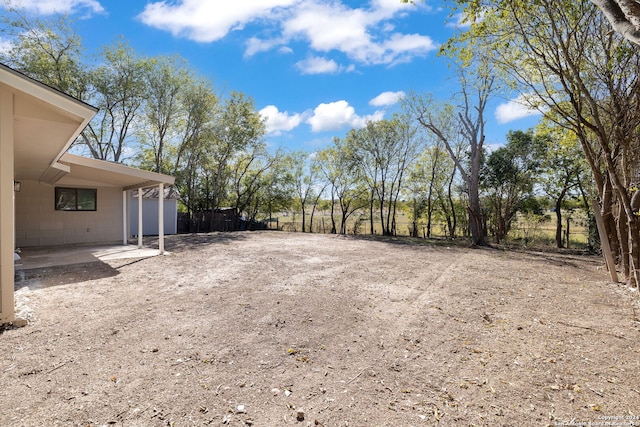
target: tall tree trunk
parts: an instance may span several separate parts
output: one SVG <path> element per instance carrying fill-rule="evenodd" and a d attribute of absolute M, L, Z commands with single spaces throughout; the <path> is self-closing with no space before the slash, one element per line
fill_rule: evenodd
<path fill-rule="evenodd" d="M 431 197 L 431 192 L 430 189 L 427 198 L 427 217 L 426 234 L 427 238 L 431 238 L 432 221 L 433 211 Z"/>
<path fill-rule="evenodd" d="M 312 233 L 313 233 L 313 222 L 314 216 L 316 209 L 317 205 L 317 201 L 315 202 L 314 202 L 310 216 L 309 228 L 309 232 Z"/>
<path fill-rule="evenodd" d="M 413 205 L 412 222 L 411 237 L 418 237 L 417 222 L 418 218 L 417 205 L 417 201 L 414 195 L 413 200 Z"/>
<path fill-rule="evenodd" d="M 625 277 L 629 278 L 630 270 L 630 249 L 629 245 L 630 241 L 628 237 L 630 232 L 625 212 L 620 207 L 617 213 L 616 224 L 617 222 L 618 237 L 620 244 L 620 260 Z"/>
<path fill-rule="evenodd" d="M 455 209 L 455 205 L 452 192 L 453 181 L 455 177 L 456 169 L 454 165 L 449 181 L 447 190 L 448 194 L 448 199 L 451 210 L 451 221 L 448 220 L 449 230 L 451 239 L 455 239 L 456 235 L 457 218 Z"/>
<path fill-rule="evenodd" d="M 336 226 L 334 214 L 335 204 L 335 198 L 333 190 L 332 189 L 331 204 L 331 234 L 336 234 L 337 230 L 336 231 Z"/>
<path fill-rule="evenodd" d="M 469 203 L 468 207 L 469 217 L 469 227 L 473 246 L 486 246 L 484 224 L 479 195 L 479 187 L 478 182 L 474 180 L 470 180 L 469 185 Z"/>
<path fill-rule="evenodd" d="M 563 248 L 562 235 L 562 216 L 561 209 L 563 200 L 565 195 L 564 189 L 556 200 L 555 206 L 556 220 L 556 233 L 555 237 L 556 243 L 557 248 Z"/>
<path fill-rule="evenodd" d="M 301 202 L 302 212 L 302 232 L 305 233 L 306 231 L 306 209 L 306 202 L 302 203 Z"/>
<path fill-rule="evenodd" d="M 638 236 L 640 236 L 640 227 L 638 223 L 637 217 L 632 217 L 629 222 L 629 245 L 630 249 L 629 258 L 630 271 L 629 282 L 629 286 L 636 288 L 640 285 L 640 246 Z"/>
<path fill-rule="evenodd" d="M 374 225 L 374 199 L 375 195 L 373 187 L 372 187 L 369 206 L 369 216 L 370 230 L 370 234 L 373 235 L 375 234 Z"/>

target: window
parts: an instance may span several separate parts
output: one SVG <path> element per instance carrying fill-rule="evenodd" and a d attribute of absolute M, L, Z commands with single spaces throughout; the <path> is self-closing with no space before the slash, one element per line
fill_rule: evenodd
<path fill-rule="evenodd" d="M 74 211 L 96 211 L 97 201 L 97 189 L 68 188 L 56 187 L 55 190 L 55 210 Z"/>

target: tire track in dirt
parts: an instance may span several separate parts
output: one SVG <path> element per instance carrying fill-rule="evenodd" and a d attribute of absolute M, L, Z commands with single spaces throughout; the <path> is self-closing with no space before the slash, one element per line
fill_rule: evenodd
<path fill-rule="evenodd" d="M 441 271 L 435 278 L 431 278 L 432 270 L 421 271 L 419 279 L 428 282 L 425 288 L 420 290 L 416 297 L 397 320 L 394 325 L 394 329 L 398 330 L 401 334 L 410 329 L 412 324 L 420 322 L 420 317 L 423 316 L 429 307 L 438 307 L 433 304 L 436 299 L 446 298 L 442 294 L 444 284 L 452 281 L 452 273 L 461 265 L 466 265 L 465 261 L 470 255 L 461 251 L 456 251 L 456 256 L 452 256 Z"/>
<path fill-rule="evenodd" d="M 33 290 L 30 294 L 37 320 L 25 328 L 5 330 L 0 337 L 4 351 L 0 356 L 3 386 L 0 396 L 0 425 L 266 425 L 288 426 L 549 425 L 572 420 L 590 422 L 602 415 L 633 413 L 637 407 L 638 347 L 637 293 L 606 281 L 599 258 L 469 248 L 438 241 L 293 234 L 278 232 L 237 233 L 168 237 L 167 246 L 172 256 L 157 257 L 126 265 L 108 263 L 119 274 Z M 298 421 L 296 413 L 303 408 L 305 421 Z"/>

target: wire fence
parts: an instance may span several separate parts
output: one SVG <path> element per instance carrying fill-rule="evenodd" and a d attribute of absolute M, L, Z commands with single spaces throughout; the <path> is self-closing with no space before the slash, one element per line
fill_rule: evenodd
<path fill-rule="evenodd" d="M 542 223 L 518 221 L 513 225 L 504 243 L 516 243 L 525 245 L 556 246 L 556 229 L 555 224 L 546 222 Z M 579 249 L 585 248 L 588 244 L 589 234 L 585 219 L 570 219 L 568 223 L 564 220 L 562 232 L 562 241 L 564 247 Z M 279 230 L 291 232 L 303 232 L 303 221 L 294 220 L 290 217 L 279 217 L 267 222 L 267 229 Z M 308 218 L 305 222 L 305 232 L 331 234 L 333 229 L 330 217 L 314 218 L 312 223 Z M 347 221 L 345 234 L 356 235 L 371 235 L 369 220 L 356 220 Z M 431 228 L 430 238 L 445 239 L 449 237 L 446 224 L 442 223 L 434 223 Z M 395 236 L 412 236 L 413 224 L 403 221 L 398 221 L 395 230 Z M 427 238 L 427 228 L 425 224 L 419 223 L 417 227 L 418 237 Z M 457 233 L 459 237 L 467 237 L 466 226 L 458 226 Z M 374 235 L 382 234 L 380 223 L 374 224 Z M 340 232 L 340 220 L 335 220 L 336 232 Z"/>

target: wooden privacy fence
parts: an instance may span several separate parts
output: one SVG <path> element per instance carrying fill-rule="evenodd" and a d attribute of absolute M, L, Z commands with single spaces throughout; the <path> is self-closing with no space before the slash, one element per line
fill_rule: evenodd
<path fill-rule="evenodd" d="M 196 212 L 190 217 L 188 213 L 178 213 L 178 233 L 202 233 L 216 231 L 236 231 L 240 224 L 239 218 L 234 207 L 227 209 L 220 209 L 212 211 Z"/>
<path fill-rule="evenodd" d="M 268 228 L 267 224 L 263 222 L 249 221 L 239 215 L 235 208 L 222 208 L 212 211 L 206 211 L 194 213 L 190 218 L 188 213 L 178 213 L 178 219 L 177 232 L 182 234 L 187 233 L 228 232 L 235 231 L 264 229 Z"/>

